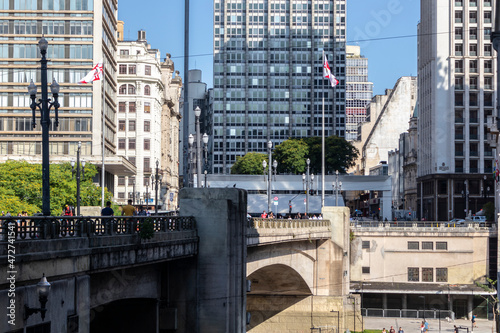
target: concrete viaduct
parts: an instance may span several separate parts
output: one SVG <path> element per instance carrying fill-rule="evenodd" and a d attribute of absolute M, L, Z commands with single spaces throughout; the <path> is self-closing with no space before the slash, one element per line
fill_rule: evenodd
<path fill-rule="evenodd" d="M 52 227 L 47 229 L 48 221 L 22 222 L 16 233 L 14 241 L 9 242 L 8 218 L 3 221 L 0 261 L 1 276 L 0 289 L 1 306 L 5 309 L 13 302 L 14 310 L 7 309 L 15 320 L 0 320 L 0 332 L 201 332 L 310 332 L 312 328 L 323 328 L 322 332 L 337 332 L 353 325 L 356 316 L 349 315 L 348 287 L 349 283 L 349 214 L 346 208 L 326 207 L 323 212 L 324 220 L 271 220 L 246 218 L 247 195 L 244 190 L 232 188 L 210 189 L 183 189 L 180 195 L 180 217 L 153 217 L 154 232 L 151 240 L 141 234 L 137 222 L 130 219 L 75 218 L 71 221 L 52 221 Z M 41 307 L 35 288 L 43 273 L 51 284 L 45 320 L 38 313 L 25 318 L 25 307 Z M 15 260 L 10 268 L 12 253 L 8 251 L 10 243 L 15 249 Z M 15 282 L 6 279 L 11 275 L 14 271 Z"/>

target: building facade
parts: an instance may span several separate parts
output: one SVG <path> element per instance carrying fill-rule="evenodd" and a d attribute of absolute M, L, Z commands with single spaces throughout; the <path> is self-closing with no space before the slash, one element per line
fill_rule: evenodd
<path fill-rule="evenodd" d="M 47 53 L 48 63 L 48 82 L 53 78 L 60 84 L 59 103 L 59 126 L 55 127 L 55 116 L 51 113 L 50 138 L 50 161 L 68 161 L 75 156 L 80 140 L 82 158 L 100 167 L 105 156 L 105 184 L 111 192 L 113 188 L 113 174 L 132 174 L 135 168 L 124 159 L 116 155 L 116 117 L 117 67 L 115 58 L 117 46 L 117 1 L 74 0 L 66 1 L 45 0 L 41 1 L 27 0 L 25 1 L 0 1 L 0 12 L 3 18 L 0 23 L 2 33 L 6 38 L 0 42 L 0 50 L 2 61 L 0 68 L 2 87 L 0 93 L 0 154 L 3 159 L 25 159 L 29 155 L 32 162 L 40 162 L 42 150 L 40 116 L 40 112 L 36 111 L 36 128 L 31 127 L 32 116 L 27 88 L 31 80 L 39 87 L 41 79 L 39 41 L 42 35 L 49 41 Z M 104 62 L 104 80 L 82 85 L 77 84 L 93 67 L 101 58 Z M 101 181 L 101 175 L 96 180 Z"/>
<path fill-rule="evenodd" d="M 235 162 L 237 156 L 242 156 L 249 152 L 267 152 L 267 142 L 272 141 L 275 146 L 291 137 L 322 136 L 322 99 L 325 99 L 325 136 L 337 135 L 345 138 L 345 60 L 346 0 L 319 0 L 312 3 L 296 0 L 214 0 L 214 40 L 213 167 L 213 173 L 230 173 L 230 168 Z M 333 89 L 323 77 L 323 50 L 326 55 L 333 73 L 341 83 Z"/>
<path fill-rule="evenodd" d="M 419 93 L 418 150 L 418 186 L 420 206 L 419 211 L 421 217 L 434 220 L 447 220 L 454 217 L 461 218 L 477 212 L 485 203 L 494 200 L 492 172 L 494 164 L 493 147 L 487 142 L 487 118 L 494 114 L 496 97 L 495 88 L 495 57 L 492 49 L 491 36 L 494 8 L 494 1 L 461 1 L 450 0 L 438 2 L 427 0 L 421 2 L 421 21 L 419 25 L 418 62 Z M 441 31 L 450 31 L 450 34 L 442 34 Z"/>
<path fill-rule="evenodd" d="M 174 77 L 175 67 L 169 56 L 162 62 L 159 50 L 151 48 L 146 39 L 146 32 L 141 30 L 136 41 L 120 41 L 118 45 L 118 134 L 117 142 L 118 154 L 126 157 L 132 164 L 136 165 L 137 173 L 133 176 L 116 176 L 115 196 L 117 203 L 124 204 L 130 198 L 135 205 L 157 206 L 161 209 L 175 209 L 178 190 L 178 156 L 179 120 L 179 100 L 182 83 L 179 77 Z M 156 173 L 162 177 L 162 182 L 157 185 L 156 180 Z M 155 201 L 158 194 L 158 202 Z"/>
<path fill-rule="evenodd" d="M 346 45 L 346 50 L 346 126 L 345 139 L 349 141 L 355 141 L 358 136 L 358 125 L 366 121 L 366 107 L 370 102 L 373 96 L 373 83 L 368 81 L 368 59 L 361 56 L 359 46 Z"/>

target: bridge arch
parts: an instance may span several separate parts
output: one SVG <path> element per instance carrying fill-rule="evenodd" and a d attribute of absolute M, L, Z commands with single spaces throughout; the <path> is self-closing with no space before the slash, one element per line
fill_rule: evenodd
<path fill-rule="evenodd" d="M 250 294 L 271 295 L 311 295 L 312 293 L 311 289 L 301 275 L 295 269 L 283 264 L 275 264 L 263 267 L 255 271 L 247 277 L 252 282 Z"/>

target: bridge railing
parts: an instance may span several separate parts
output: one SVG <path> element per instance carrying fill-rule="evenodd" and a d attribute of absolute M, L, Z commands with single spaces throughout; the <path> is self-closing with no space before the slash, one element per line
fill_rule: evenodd
<path fill-rule="evenodd" d="M 269 229 L 295 228 L 304 228 L 325 227 L 330 227 L 330 220 L 302 219 L 278 219 L 256 218 L 248 218 L 248 228 L 260 229 L 264 228 Z"/>
<path fill-rule="evenodd" d="M 66 237 L 91 237 L 115 235 L 135 234 L 140 232 L 141 226 L 151 222 L 151 232 L 171 232 L 189 230 L 194 230 L 196 226 L 194 217 L 166 216 L 131 216 L 109 217 L 98 216 L 90 217 L 53 216 L 49 217 L 41 216 L 36 216 L 28 217 L 25 216 L 21 217 L 0 217 L 0 241 L 6 241 L 10 239 L 23 240 L 50 239 Z"/>
<path fill-rule="evenodd" d="M 470 222 L 466 221 L 465 223 L 455 223 L 443 221 L 376 221 L 351 221 L 350 225 L 354 228 L 440 228 L 438 229 L 447 228 L 464 228 L 485 229 L 496 228 L 496 224 L 493 224 L 489 222 Z"/>

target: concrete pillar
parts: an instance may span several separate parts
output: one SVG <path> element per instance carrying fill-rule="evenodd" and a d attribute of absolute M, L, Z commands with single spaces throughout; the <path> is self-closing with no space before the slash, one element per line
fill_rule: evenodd
<path fill-rule="evenodd" d="M 246 332 L 246 230 L 247 194 L 244 190 L 233 188 L 183 188 L 179 195 L 181 216 L 195 216 L 199 239 L 197 262 L 197 319 L 196 332 L 219 333 L 219 332 L 234 333 Z"/>
<path fill-rule="evenodd" d="M 467 298 L 467 304 L 468 318 L 470 319 L 472 318 L 473 306 L 473 297 L 472 295 L 468 295 Z"/>
<path fill-rule="evenodd" d="M 388 222 L 392 220 L 392 210 L 391 206 L 392 198 L 392 191 L 382 191 L 382 214 L 381 218 L 383 222 L 387 218 Z"/>
<path fill-rule="evenodd" d="M 402 309 L 405 309 L 403 310 L 407 309 L 407 294 L 403 294 L 402 297 Z"/>
<path fill-rule="evenodd" d="M 382 306 L 383 310 L 386 310 L 387 308 L 387 294 L 385 293 L 383 294 L 382 295 Z"/>

